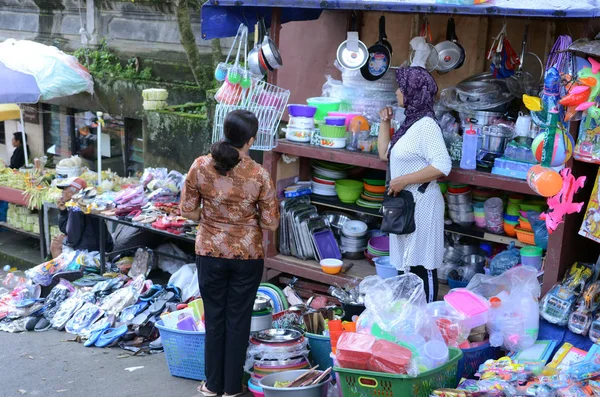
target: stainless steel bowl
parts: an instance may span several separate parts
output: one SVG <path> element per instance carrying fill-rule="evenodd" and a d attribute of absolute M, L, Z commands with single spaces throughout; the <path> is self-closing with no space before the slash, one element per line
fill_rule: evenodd
<path fill-rule="evenodd" d="M 329 222 L 330 226 L 337 230 L 341 230 L 344 224 L 349 221 L 353 219 L 353 218 L 346 214 L 341 212 L 333 211 L 329 211 L 322 214 Z"/>
<path fill-rule="evenodd" d="M 261 296 L 257 296 L 255 299 L 253 307 L 253 312 L 258 312 L 270 307 L 271 307 L 271 300 L 268 298 Z"/>
<path fill-rule="evenodd" d="M 466 193 L 462 193 L 458 194 L 449 193 L 448 192 L 446 196 L 449 204 L 456 205 L 463 205 L 470 204 L 471 202 L 471 196 L 470 192 Z"/>
<path fill-rule="evenodd" d="M 473 211 L 473 207 L 471 202 L 467 203 L 459 204 L 448 204 L 448 209 L 451 211 L 460 212 L 464 212 Z"/>

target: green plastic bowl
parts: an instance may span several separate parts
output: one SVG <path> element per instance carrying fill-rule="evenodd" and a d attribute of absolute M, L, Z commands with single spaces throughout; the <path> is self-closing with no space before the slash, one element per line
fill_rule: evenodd
<path fill-rule="evenodd" d="M 385 186 L 386 181 L 385 180 L 369 179 L 363 179 L 363 181 L 369 185 L 374 186 Z"/>
<path fill-rule="evenodd" d="M 359 191 L 361 194 L 363 191 L 363 182 L 355 180 L 349 179 L 341 179 L 336 181 L 336 189 L 338 189 L 344 191 Z"/>
<path fill-rule="evenodd" d="M 336 98 L 322 97 L 307 98 L 307 103 L 308 105 L 316 107 L 317 111 L 314 117 L 315 120 L 323 120 L 327 116 L 328 112 L 337 112 L 339 109 L 341 104 L 341 100 Z"/>
<path fill-rule="evenodd" d="M 321 125 L 320 129 L 320 133 L 322 137 L 329 138 L 345 138 L 346 136 L 346 127 L 342 126 Z"/>

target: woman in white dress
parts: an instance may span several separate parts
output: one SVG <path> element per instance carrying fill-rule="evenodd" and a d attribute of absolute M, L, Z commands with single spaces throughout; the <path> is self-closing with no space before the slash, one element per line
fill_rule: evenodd
<path fill-rule="evenodd" d="M 388 194 L 395 195 L 405 189 L 410 191 L 415 199 L 415 232 L 407 235 L 390 235 L 390 260 L 400 272 L 413 272 L 422 279 L 428 302 L 436 301 L 438 290 L 437 269 L 442 263 L 444 251 L 444 200 L 436 180 L 450 173 L 452 164 L 444 142 L 441 130 L 435 119 L 433 108 L 434 99 L 438 89 L 433 77 L 422 67 L 407 67 L 396 70 L 396 75 L 399 88 L 397 92 L 399 106 L 404 107 L 406 119 L 390 140 L 390 121 L 393 116 L 393 108 L 387 107 L 380 112 L 381 120 L 378 142 L 379 154 L 382 159 L 389 162 L 390 178 Z M 420 186 L 428 183 L 424 192 L 418 190 Z"/>

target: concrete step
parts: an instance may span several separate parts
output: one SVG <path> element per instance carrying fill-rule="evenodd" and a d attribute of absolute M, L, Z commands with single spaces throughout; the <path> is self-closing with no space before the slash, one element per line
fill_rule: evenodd
<path fill-rule="evenodd" d="M 20 270 L 25 270 L 42 263 L 39 240 L 34 238 L 19 234 L 6 229 L 0 229 L 0 263 L 1 267 L 7 264 Z"/>

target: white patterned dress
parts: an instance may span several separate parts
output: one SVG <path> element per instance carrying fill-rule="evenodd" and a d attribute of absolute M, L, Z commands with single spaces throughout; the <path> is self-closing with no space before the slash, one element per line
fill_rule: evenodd
<path fill-rule="evenodd" d="M 415 217 L 416 231 L 408 235 L 390 235 L 390 261 L 399 270 L 408 271 L 410 267 L 422 266 L 429 270 L 436 269 L 442 263 L 444 251 L 444 200 L 437 182 L 431 182 L 424 193 L 417 192 L 419 185 L 408 185 L 405 189 L 411 191 L 415 199 Z M 452 165 L 450 157 L 447 151 L 440 127 L 432 118 L 426 117 L 414 123 L 392 148 L 390 159 L 390 165 L 391 179 L 419 171 L 431 165 L 446 175 L 450 173 Z"/>

